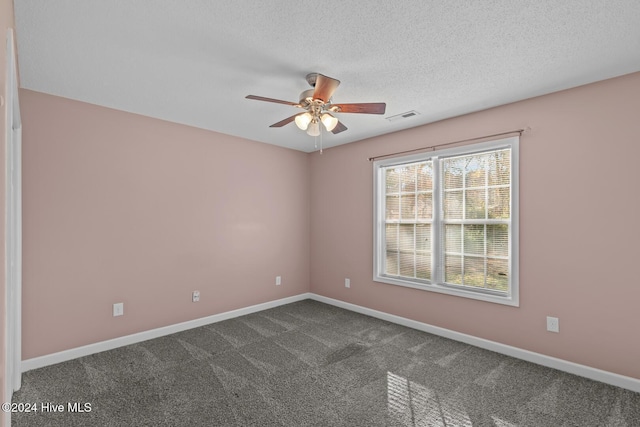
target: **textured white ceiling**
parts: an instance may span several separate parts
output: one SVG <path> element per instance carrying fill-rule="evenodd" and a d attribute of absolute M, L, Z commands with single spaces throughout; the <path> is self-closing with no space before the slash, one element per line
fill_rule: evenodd
<path fill-rule="evenodd" d="M 339 118 L 349 129 L 341 134 L 323 134 L 323 147 L 330 147 L 640 70 L 640 0 L 450 0 L 355 1 L 247 0 L 14 0 L 16 19 L 21 87 L 308 152 L 314 151 L 314 139 L 291 124 L 279 129 L 268 126 L 300 111 L 294 107 L 244 99 L 250 94 L 298 102 L 298 94 L 309 87 L 304 78 L 308 72 L 319 72 L 342 81 L 333 98 L 334 102 L 387 102 L 386 115 L 339 114 Z M 419 116 L 392 122 L 384 119 L 411 110 L 419 111 Z"/>

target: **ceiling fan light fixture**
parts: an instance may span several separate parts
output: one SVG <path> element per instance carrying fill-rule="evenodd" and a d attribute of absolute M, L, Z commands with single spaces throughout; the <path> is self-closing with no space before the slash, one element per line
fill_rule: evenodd
<path fill-rule="evenodd" d="M 323 127 L 329 132 L 335 135 L 347 130 L 346 126 L 332 114 L 337 113 L 378 114 L 385 114 L 386 104 L 381 102 L 373 103 L 349 103 L 333 104 L 333 95 L 341 81 L 318 73 L 309 73 L 306 78 L 312 89 L 307 89 L 301 93 L 298 103 L 248 94 L 247 99 L 262 101 L 287 105 L 302 109 L 301 113 L 295 114 L 271 125 L 270 128 L 280 128 L 294 121 L 297 127 L 311 136 L 320 136 Z"/>
<path fill-rule="evenodd" d="M 307 129 L 309 125 L 312 121 L 312 116 L 310 113 L 306 112 L 295 117 L 295 122 L 299 129 L 303 130 L 307 130 Z"/>
<path fill-rule="evenodd" d="M 319 136 L 320 134 L 320 128 L 319 123 L 316 119 L 316 121 L 313 121 L 308 125 L 307 134 L 311 136 Z"/>
<path fill-rule="evenodd" d="M 338 119 L 328 113 L 324 113 L 321 117 L 321 120 L 326 129 L 326 130 L 330 132 L 334 130 L 334 129 L 338 123 Z"/>

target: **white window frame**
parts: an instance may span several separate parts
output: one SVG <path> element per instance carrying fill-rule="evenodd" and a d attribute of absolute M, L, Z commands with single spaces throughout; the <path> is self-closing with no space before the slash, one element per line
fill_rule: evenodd
<path fill-rule="evenodd" d="M 373 280 L 377 282 L 414 288 L 423 290 L 513 306 L 519 306 L 519 140 L 517 136 L 458 147 L 398 157 L 381 159 L 373 162 L 374 218 Z M 440 260 L 442 256 L 441 239 L 442 204 L 443 192 L 441 186 L 439 161 L 444 158 L 482 153 L 507 148 L 511 150 L 510 234 L 509 247 L 509 288 L 506 293 L 447 284 L 443 283 L 442 263 Z M 385 236 L 385 184 L 384 169 L 390 166 L 399 166 L 404 164 L 428 161 L 432 160 L 434 169 L 432 236 L 432 281 L 384 275 L 384 268 L 386 259 Z"/>

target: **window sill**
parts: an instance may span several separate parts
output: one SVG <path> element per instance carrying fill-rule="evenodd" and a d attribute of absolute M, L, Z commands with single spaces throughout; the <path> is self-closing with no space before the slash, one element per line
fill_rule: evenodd
<path fill-rule="evenodd" d="M 374 282 L 406 287 L 432 292 L 434 292 L 461 297 L 510 306 L 519 307 L 519 300 L 517 295 L 497 295 L 462 289 L 440 284 L 418 283 L 402 279 L 376 275 L 372 278 Z"/>

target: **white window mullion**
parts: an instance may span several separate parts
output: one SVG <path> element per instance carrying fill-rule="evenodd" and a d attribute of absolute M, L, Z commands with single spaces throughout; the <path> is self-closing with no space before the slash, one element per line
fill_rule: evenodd
<path fill-rule="evenodd" d="M 400 275 L 400 271 L 401 261 L 400 263 L 401 255 L 401 245 L 400 238 L 401 220 L 399 219 L 395 232 L 396 232 L 396 237 L 397 247 L 395 251 L 396 251 L 397 258 L 396 267 L 397 275 Z M 399 197 L 400 201 L 401 197 Z M 400 202 L 399 200 L 399 204 L 400 206 Z M 401 215 L 400 212 L 399 215 Z"/>
<path fill-rule="evenodd" d="M 489 199 L 489 163 L 491 163 L 487 160 L 488 164 L 486 166 L 484 170 L 485 174 L 484 208 L 484 216 L 485 222 L 483 225 L 483 256 L 484 254 L 483 271 L 484 276 L 483 279 L 483 287 L 486 288 L 487 286 L 488 261 L 487 254 L 487 227 L 486 220 L 488 219 Z"/>
<path fill-rule="evenodd" d="M 489 168 L 485 166 L 485 187 L 484 185 L 485 192 L 484 196 L 485 200 L 484 209 L 484 219 L 488 219 L 489 196 L 488 194 L 489 188 Z"/>
<path fill-rule="evenodd" d="M 485 288 L 487 287 L 488 265 L 487 244 L 488 234 L 487 228 L 487 224 L 484 224 L 483 227 L 483 261 L 484 259 L 483 266 L 484 277 L 483 282 L 483 287 Z"/>
<path fill-rule="evenodd" d="M 441 161 L 437 158 L 432 158 L 433 175 L 432 198 L 432 223 L 431 232 L 432 236 L 431 255 L 432 283 L 442 283 L 443 275 L 442 271 L 443 267 L 444 257 L 442 249 L 444 247 L 441 235 L 441 227 L 442 229 L 441 219 L 443 214 L 442 201 L 443 196 L 441 178 Z"/>
<path fill-rule="evenodd" d="M 462 285 L 464 286 L 465 284 L 464 278 L 465 274 L 465 243 L 464 245 L 465 239 L 465 224 L 464 221 L 461 227 L 461 261 L 460 259 L 461 265 L 461 276 L 460 280 Z M 463 209 L 463 215 L 466 216 L 466 214 Z M 464 197 L 463 195 L 463 199 L 464 201 Z"/>
<path fill-rule="evenodd" d="M 466 164 L 462 172 L 462 214 L 461 237 L 461 260 L 460 258 L 461 266 L 461 275 L 460 282 L 464 287 L 465 283 L 464 279 L 465 273 L 465 247 L 464 243 L 465 239 L 465 228 L 467 216 L 466 207 L 466 190 L 466 172 L 467 166 Z"/>
<path fill-rule="evenodd" d="M 418 277 L 418 256 L 417 252 L 418 248 L 417 249 L 418 237 L 418 224 L 416 221 L 413 225 L 413 277 Z M 417 197 L 417 193 L 416 196 L 416 200 L 418 200 Z"/>
<path fill-rule="evenodd" d="M 418 277 L 418 255 L 416 252 L 417 248 L 416 246 L 418 238 L 418 172 L 418 168 L 416 167 L 413 172 L 413 277 Z"/>
<path fill-rule="evenodd" d="M 402 192 L 403 188 L 402 187 L 402 183 L 399 177 L 398 186 L 398 225 L 396 228 L 396 234 L 397 250 L 396 248 L 397 256 L 396 269 L 398 277 L 400 275 L 401 263 L 401 239 L 400 241 L 401 236 L 400 231 L 402 223 L 402 205 L 403 201 Z"/>

